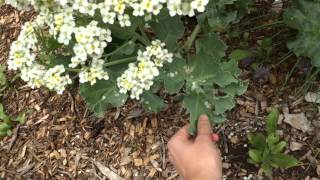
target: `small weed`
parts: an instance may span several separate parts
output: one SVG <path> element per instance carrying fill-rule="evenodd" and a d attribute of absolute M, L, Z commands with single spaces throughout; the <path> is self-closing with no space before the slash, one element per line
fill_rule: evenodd
<path fill-rule="evenodd" d="M 248 153 L 249 157 L 248 162 L 259 166 L 262 170 L 267 176 L 272 176 L 272 168 L 289 168 L 298 165 L 298 160 L 292 156 L 285 154 L 284 151 L 288 143 L 284 141 L 280 141 L 280 139 L 276 132 L 279 114 L 278 110 L 274 109 L 267 117 L 266 128 L 267 133 L 265 134 L 260 133 L 250 134 L 248 136 L 249 143 L 252 145 Z"/>

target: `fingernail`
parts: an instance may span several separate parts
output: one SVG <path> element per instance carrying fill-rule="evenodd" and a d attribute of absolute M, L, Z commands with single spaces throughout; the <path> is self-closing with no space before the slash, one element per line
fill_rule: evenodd
<path fill-rule="evenodd" d="M 218 134 L 214 133 L 211 135 L 212 142 L 213 141 L 214 142 L 218 142 L 219 140 L 220 139 Z"/>
<path fill-rule="evenodd" d="M 206 115 L 201 115 L 200 118 L 201 121 L 207 121 L 208 120 L 208 116 Z"/>

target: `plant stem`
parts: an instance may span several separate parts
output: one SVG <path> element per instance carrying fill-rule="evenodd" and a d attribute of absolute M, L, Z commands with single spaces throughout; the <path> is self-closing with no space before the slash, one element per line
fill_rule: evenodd
<path fill-rule="evenodd" d="M 77 69 L 69 68 L 65 68 L 66 71 L 79 73 L 81 70 L 82 69 Z"/>
<path fill-rule="evenodd" d="M 197 37 L 200 32 L 201 28 L 199 24 L 198 24 L 193 31 L 191 35 L 188 39 L 184 46 L 182 47 L 185 49 L 189 50 L 192 46 Z"/>
<path fill-rule="evenodd" d="M 135 37 L 136 38 L 145 45 L 147 46 L 150 45 L 150 41 L 149 40 L 144 38 L 144 37 L 139 34 L 135 32 L 133 34 Z"/>
<path fill-rule="evenodd" d="M 130 62 L 134 62 L 137 58 L 136 56 L 133 57 L 125 58 L 117 60 L 107 63 L 104 64 L 104 67 L 109 67 L 117 65 L 126 63 Z"/>
<path fill-rule="evenodd" d="M 277 67 L 288 59 L 292 56 L 294 55 L 294 53 L 290 51 L 284 56 L 283 55 L 283 59 L 282 57 L 276 65 L 274 65 L 274 68 Z"/>
<path fill-rule="evenodd" d="M 257 30 L 273 26 L 277 26 L 282 25 L 285 23 L 282 21 L 277 21 L 272 23 L 259 26 L 249 29 L 242 31 L 239 33 L 244 33 L 245 32 Z"/>
<path fill-rule="evenodd" d="M 135 42 L 137 39 L 137 37 L 136 37 L 131 40 L 125 43 L 118 48 L 113 51 L 109 53 L 104 56 L 106 58 L 118 53 L 119 52 L 123 50 L 125 48 L 130 44 Z"/>

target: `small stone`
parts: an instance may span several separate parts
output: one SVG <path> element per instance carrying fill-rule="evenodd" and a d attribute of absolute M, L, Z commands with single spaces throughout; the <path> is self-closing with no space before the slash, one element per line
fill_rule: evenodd
<path fill-rule="evenodd" d="M 278 118 L 278 120 L 277 124 L 280 125 L 282 124 L 284 117 L 281 113 Z"/>
<path fill-rule="evenodd" d="M 303 145 L 303 144 L 296 142 L 291 142 L 290 145 L 290 150 L 293 151 L 297 151 L 302 149 Z"/>
<path fill-rule="evenodd" d="M 229 169 L 231 166 L 231 164 L 229 163 L 223 163 L 222 166 L 224 169 Z"/>
<path fill-rule="evenodd" d="M 261 106 L 261 110 L 264 111 L 266 111 L 267 107 L 267 101 L 261 101 L 260 106 Z"/>
<path fill-rule="evenodd" d="M 230 138 L 230 142 L 234 144 L 236 144 L 240 142 L 239 138 L 237 137 L 239 136 L 234 136 Z"/>
<path fill-rule="evenodd" d="M 320 94 L 318 93 L 308 92 L 305 96 L 305 101 L 313 103 L 320 103 Z"/>
<path fill-rule="evenodd" d="M 304 113 L 300 113 L 298 114 L 284 114 L 285 118 L 284 117 L 284 122 L 288 124 L 293 127 L 293 128 L 298 129 L 304 132 L 308 132 L 312 131 L 311 123 L 306 117 Z"/>

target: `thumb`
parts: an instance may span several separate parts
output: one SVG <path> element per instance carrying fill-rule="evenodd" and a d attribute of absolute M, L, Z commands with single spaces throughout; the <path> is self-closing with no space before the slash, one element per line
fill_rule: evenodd
<path fill-rule="evenodd" d="M 211 141 L 211 136 L 212 132 L 211 125 L 209 119 L 207 115 L 202 115 L 199 117 L 198 124 L 198 132 L 197 136 L 196 141 L 203 139 Z"/>

